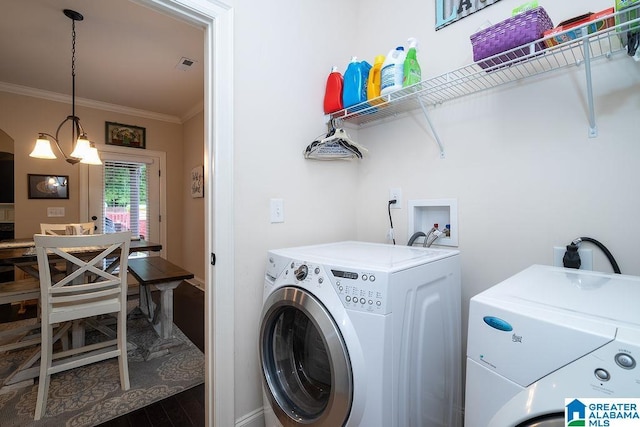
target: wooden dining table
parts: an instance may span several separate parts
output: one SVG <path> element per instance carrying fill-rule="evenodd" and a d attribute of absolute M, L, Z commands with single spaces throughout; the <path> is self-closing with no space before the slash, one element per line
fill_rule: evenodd
<path fill-rule="evenodd" d="M 18 268 L 24 271 L 35 278 L 39 278 L 37 267 L 37 256 L 35 252 L 35 244 L 33 239 L 19 239 L 7 241 L 0 241 L 0 270 Z M 28 385 L 33 383 L 33 378 L 37 377 L 39 366 L 34 365 L 40 358 L 34 356 L 26 362 L 15 372 L 0 385 L 0 394 L 4 390 Z M 138 252 L 156 252 L 161 251 L 163 245 L 140 239 L 132 239 L 129 252 L 130 256 Z M 74 322 L 72 337 L 72 347 L 83 346 L 84 338 L 84 328 L 79 322 Z M 89 247 L 69 252 L 79 257 L 89 257 L 97 255 L 101 252 L 99 248 Z M 119 260 L 114 259 L 108 268 L 112 270 L 116 268 Z M 39 354 L 39 349 L 33 354 Z M 2 284 L 0 281 L 0 289 Z"/>
<path fill-rule="evenodd" d="M 17 240 L 0 242 L 0 270 L 5 269 L 18 268 L 33 277 L 39 280 L 39 274 L 37 266 L 37 256 L 35 252 L 35 244 L 33 239 L 19 239 Z M 162 250 L 162 245 L 141 239 L 132 239 L 130 243 L 129 255 L 139 252 L 156 252 Z M 89 258 L 99 254 L 102 249 L 94 247 L 87 247 L 83 248 L 76 248 L 70 253 L 80 258 Z M 84 341 L 84 329 L 80 327 L 80 323 L 77 321 L 72 333 L 74 346 L 81 346 Z M 105 269 L 108 271 L 114 271 L 119 264 L 119 258 L 114 258 L 110 260 L 111 264 Z M 0 283 L 1 290 L 2 283 Z"/>
<path fill-rule="evenodd" d="M 35 252 L 35 244 L 32 238 L 30 239 L 20 239 L 5 241 L 0 241 L 0 269 L 4 269 L 16 267 L 24 271 L 35 278 L 39 278 L 37 267 L 37 256 Z M 138 252 L 156 252 L 162 250 L 162 245 L 141 239 L 132 239 L 130 246 L 130 254 Z M 84 248 L 84 249 L 72 252 L 76 255 L 86 257 L 98 254 L 100 251 L 95 248 Z M 111 266 L 111 269 L 116 268 L 117 264 Z"/>

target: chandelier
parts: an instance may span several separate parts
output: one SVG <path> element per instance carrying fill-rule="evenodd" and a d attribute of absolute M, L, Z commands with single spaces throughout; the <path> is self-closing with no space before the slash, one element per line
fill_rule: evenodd
<path fill-rule="evenodd" d="M 75 48 L 76 42 L 75 21 L 83 21 L 83 16 L 78 12 L 68 9 L 62 10 L 66 16 L 72 20 L 72 65 L 71 69 L 72 79 L 72 113 L 63 120 L 58 127 L 54 136 L 48 133 L 43 132 L 39 132 L 35 147 L 30 154 L 32 158 L 53 159 L 57 158 L 52 150 L 50 142 L 54 141 L 57 148 L 67 161 L 71 164 L 83 163 L 88 164 L 98 165 L 102 164 L 96 148 L 89 140 L 87 135 L 80 123 L 80 119 L 75 114 Z M 76 139 L 74 149 L 68 157 L 61 147 L 59 140 L 59 134 L 62 127 L 66 122 L 70 122 L 72 126 L 72 142 Z"/>

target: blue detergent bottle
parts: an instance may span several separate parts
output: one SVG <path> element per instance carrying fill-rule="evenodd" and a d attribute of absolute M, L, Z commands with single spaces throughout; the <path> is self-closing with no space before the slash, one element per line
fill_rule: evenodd
<path fill-rule="evenodd" d="M 368 62 L 364 61 L 358 62 L 357 57 L 353 56 L 344 74 L 343 95 L 343 107 L 347 108 L 356 104 L 364 102 L 367 100 L 367 82 L 371 66 Z"/>

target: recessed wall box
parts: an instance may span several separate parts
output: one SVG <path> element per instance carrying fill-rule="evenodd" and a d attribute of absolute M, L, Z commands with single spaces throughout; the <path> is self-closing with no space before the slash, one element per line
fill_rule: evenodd
<path fill-rule="evenodd" d="M 408 200 L 408 231 L 407 242 L 415 232 L 421 231 L 427 234 L 434 224 L 438 224 L 438 229 L 444 232 L 449 224 L 449 236 L 442 235 L 432 244 L 434 245 L 458 247 L 458 226 L 457 199 L 424 199 L 420 200 Z"/>

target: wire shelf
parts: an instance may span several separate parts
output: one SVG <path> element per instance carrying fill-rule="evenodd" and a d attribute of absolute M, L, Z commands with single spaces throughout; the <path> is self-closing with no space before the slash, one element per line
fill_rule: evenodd
<path fill-rule="evenodd" d="M 590 61 L 611 57 L 626 50 L 621 40 L 621 35 L 634 31 L 640 31 L 640 17 L 629 19 L 640 14 L 640 5 L 601 18 L 602 20 L 615 19 L 623 15 L 622 23 L 616 20 L 616 25 L 604 29 L 536 52 L 535 46 L 549 39 L 571 33 L 575 28 L 540 39 L 528 44 L 496 55 L 421 82 L 369 101 L 358 104 L 331 114 L 330 118 L 335 121 L 340 121 L 364 127 L 386 119 L 393 119 L 420 108 L 426 113 L 425 106 L 432 106 L 518 81 L 569 67 L 584 65 L 587 73 L 589 96 L 591 92 Z M 595 119 L 590 119 L 593 134 L 595 134 Z M 487 68 L 481 68 L 479 62 L 491 65 Z M 505 56 L 514 59 L 504 60 Z M 581 28 L 586 32 L 586 27 Z"/>

